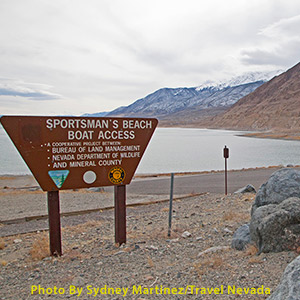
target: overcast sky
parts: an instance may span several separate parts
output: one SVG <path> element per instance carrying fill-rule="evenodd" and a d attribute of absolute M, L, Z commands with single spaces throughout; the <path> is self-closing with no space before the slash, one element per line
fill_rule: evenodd
<path fill-rule="evenodd" d="M 294 0 L 153 0 L 149 1 L 143 0 L 0 0 L 0 114 L 58 115 L 91 113 L 111 110 L 123 105 L 127 105 L 163 87 L 197 86 L 208 80 L 218 80 L 235 76 L 251 71 L 268 71 L 280 69 L 288 69 L 300 61 L 300 0 Z"/>

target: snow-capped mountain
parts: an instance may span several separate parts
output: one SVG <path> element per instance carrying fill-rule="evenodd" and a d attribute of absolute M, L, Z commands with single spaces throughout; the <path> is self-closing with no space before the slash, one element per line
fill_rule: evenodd
<path fill-rule="evenodd" d="M 205 88 L 213 87 L 218 89 L 222 89 L 226 87 L 232 87 L 255 82 L 261 81 L 266 82 L 273 78 L 273 77 L 278 75 L 285 71 L 282 70 L 276 70 L 278 71 L 262 72 L 248 72 L 238 76 L 228 79 L 217 81 L 208 80 L 203 83 L 196 88 L 198 91 Z"/>
<path fill-rule="evenodd" d="M 257 72 L 251 73 L 247 73 L 241 76 L 219 82 L 206 82 L 196 87 L 168 88 L 162 88 L 147 96 L 136 101 L 130 105 L 125 107 L 120 107 L 107 114 L 107 116 L 155 117 L 161 119 L 171 119 L 175 113 L 177 118 L 182 118 L 191 112 L 198 117 L 202 115 L 207 115 L 208 109 L 210 115 L 215 115 L 214 110 L 217 112 L 234 104 L 243 97 L 249 94 L 264 83 L 282 71 L 275 72 L 263 73 Z M 92 114 L 89 116 L 95 116 L 98 114 Z"/>
<path fill-rule="evenodd" d="M 160 117 L 181 111 L 193 107 L 197 107 L 203 109 L 222 106 L 229 106 L 233 104 L 241 98 L 254 90 L 265 82 L 259 80 L 258 82 L 250 83 L 232 87 L 228 86 L 223 88 L 215 87 L 209 87 L 200 89 L 195 87 L 189 88 L 163 88 L 141 99 L 126 107 L 121 107 L 108 114 L 110 116 L 128 116 L 143 117 L 147 116 Z"/>

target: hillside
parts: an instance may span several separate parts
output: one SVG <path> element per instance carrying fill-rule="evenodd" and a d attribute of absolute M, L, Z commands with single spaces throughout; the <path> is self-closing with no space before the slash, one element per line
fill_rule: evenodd
<path fill-rule="evenodd" d="M 299 133 L 300 127 L 300 62 L 292 68 L 262 85 L 253 92 L 241 99 L 224 113 L 207 120 L 200 125 L 204 126 L 218 128 L 261 131 L 288 132 Z"/>

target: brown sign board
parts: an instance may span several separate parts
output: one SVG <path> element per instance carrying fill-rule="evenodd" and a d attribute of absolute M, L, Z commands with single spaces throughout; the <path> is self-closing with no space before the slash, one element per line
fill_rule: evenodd
<path fill-rule="evenodd" d="M 228 149 L 226 145 L 223 150 L 223 157 L 227 159 L 228 157 L 229 159 L 229 147 Z"/>
<path fill-rule="evenodd" d="M 41 187 L 45 191 L 55 191 L 69 189 L 129 184 L 158 123 L 157 119 L 149 118 L 113 118 L 72 117 L 2 116 L 0 121 L 19 152 Z"/>

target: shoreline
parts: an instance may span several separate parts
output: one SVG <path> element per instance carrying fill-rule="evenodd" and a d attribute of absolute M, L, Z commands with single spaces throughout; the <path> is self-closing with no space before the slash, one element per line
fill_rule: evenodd
<path fill-rule="evenodd" d="M 300 141 L 300 135 L 295 135 L 284 133 L 280 133 L 262 132 L 257 132 L 253 133 L 248 133 L 240 135 L 237 135 L 241 137 L 257 138 L 268 139 L 283 140 L 296 141 Z"/>
<path fill-rule="evenodd" d="M 172 128 L 181 129 L 179 128 L 186 129 L 195 129 L 212 130 L 216 130 L 235 131 L 244 132 L 244 134 L 239 134 L 236 136 L 244 137 L 257 138 L 272 139 L 287 140 L 296 141 L 300 141 L 300 134 L 296 132 L 281 132 L 261 131 L 257 131 L 242 129 L 234 128 L 217 128 L 201 127 L 193 126 L 185 125 L 187 126 L 181 125 L 177 126 L 170 127 L 166 126 L 158 126 L 158 128 Z"/>
<path fill-rule="evenodd" d="M 169 177 L 173 173 L 175 177 L 176 176 L 189 176 L 193 175 L 210 174 L 222 173 L 225 171 L 223 170 L 210 170 L 206 171 L 195 171 L 179 172 L 170 172 L 162 173 L 150 174 L 152 173 L 146 174 L 136 174 L 133 178 L 133 179 L 138 178 L 146 178 L 165 177 Z M 286 168 L 300 168 L 300 165 L 286 165 L 288 166 L 280 165 L 271 165 L 273 166 L 261 167 L 254 167 L 238 169 L 230 169 L 227 171 L 231 173 L 234 172 L 248 171 L 261 170 L 269 169 Z"/>
<path fill-rule="evenodd" d="M 223 170 L 206 170 L 202 171 L 190 171 L 174 172 L 154 173 L 138 173 L 134 175 L 133 179 L 146 178 L 167 177 L 171 176 L 172 173 L 176 176 L 189 176 L 194 175 L 209 174 L 222 173 L 225 171 Z M 244 171 L 263 170 L 267 169 L 286 168 L 300 168 L 300 165 L 289 165 L 289 164 L 285 166 L 283 165 L 275 165 L 259 167 L 253 167 L 238 169 L 229 169 L 228 172 L 237 172 Z M 20 178 L 27 178 L 35 180 L 33 175 L 31 174 L 0 174 L 0 182 L 6 180 L 14 180 Z M 0 183 L 0 187 L 1 189 L 1 185 Z"/>

